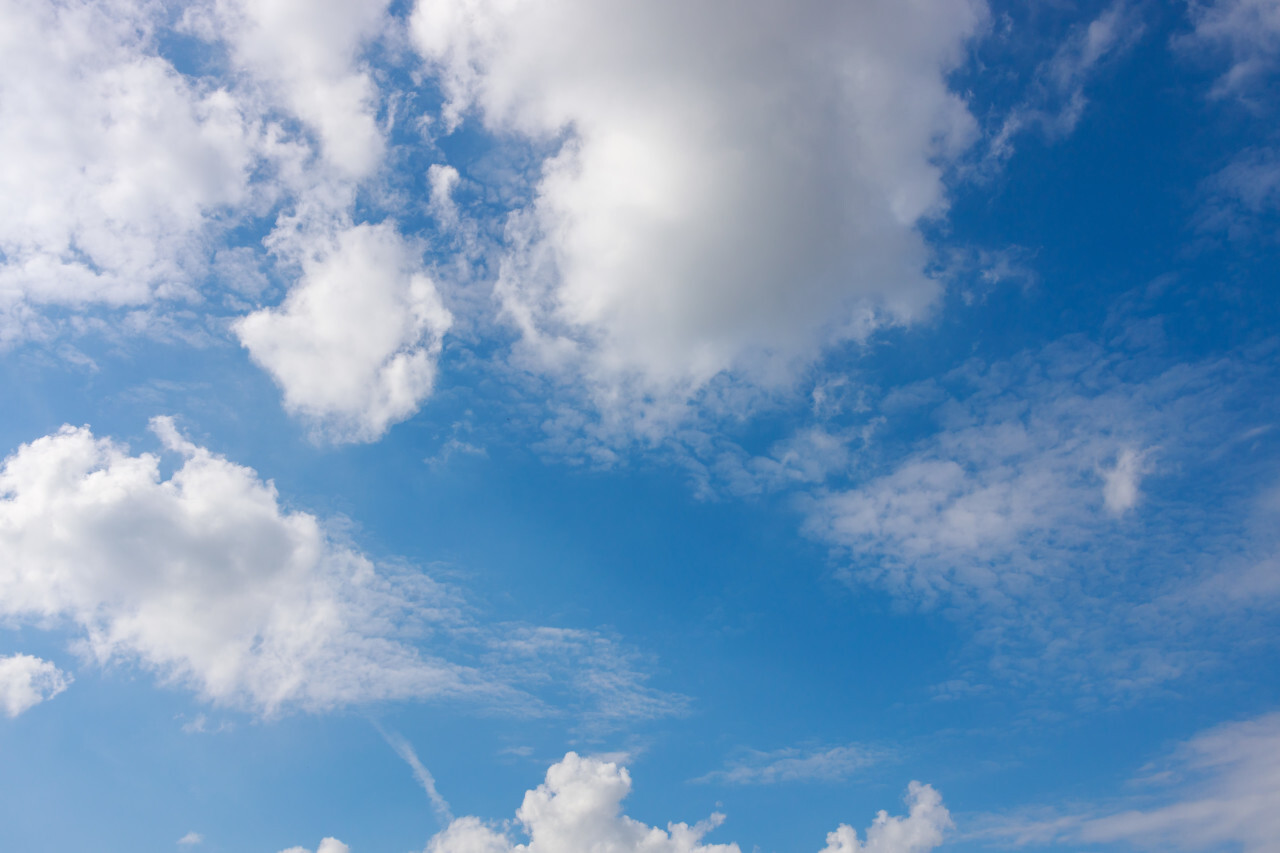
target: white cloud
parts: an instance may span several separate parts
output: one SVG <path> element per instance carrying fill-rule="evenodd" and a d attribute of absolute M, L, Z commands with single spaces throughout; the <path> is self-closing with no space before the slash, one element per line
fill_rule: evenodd
<path fill-rule="evenodd" d="M 1280 66 L 1280 3 L 1275 0 L 1213 0 L 1190 3 L 1190 14 L 1195 30 L 1190 34 L 1174 41 L 1175 46 L 1228 54 L 1231 66 L 1215 83 L 1212 93 L 1216 97 L 1235 96 L 1251 101 L 1258 93 L 1254 90 L 1263 84 Z"/>
<path fill-rule="evenodd" d="M 1092 21 L 1074 27 L 1052 56 L 1037 68 L 1026 100 L 1011 111 L 990 144 L 989 157 L 999 161 L 1013 155 L 1013 140 L 1018 134 L 1033 128 L 1038 129 L 1050 140 L 1060 139 L 1073 133 L 1088 104 L 1086 87 L 1105 62 L 1122 55 L 1138 41 L 1144 29 L 1133 5 L 1126 0 L 1116 0 Z"/>
<path fill-rule="evenodd" d="M 916 226 L 947 209 L 943 170 L 977 133 L 966 105 L 944 79 L 985 21 L 985 6 L 976 0 L 929 3 L 927 16 L 914 3 L 772 3 L 588 2 L 569 0 L 535 4 L 447 1 L 418 3 L 411 22 L 418 46 L 445 86 L 450 123 L 476 113 L 493 132 L 521 134 L 539 145 L 564 140 L 535 176 L 535 201 L 510 219 L 497 290 L 504 312 L 522 334 L 521 356 L 539 368 L 588 379 L 601 407 L 652 394 L 691 395 L 724 370 L 767 382 L 788 378 L 795 361 L 810 360 L 823 344 L 862 337 L 879 324 L 918 319 L 932 304 L 940 286 L 922 272 L 931 253 Z"/>
<path fill-rule="evenodd" d="M 1234 629 L 1248 635 L 1252 627 L 1219 618 L 1223 607 L 1240 607 L 1232 590 L 1265 588 L 1274 542 L 1246 529 L 1247 508 L 1232 485 L 1213 498 L 1204 490 L 1215 474 L 1200 466 L 1234 424 L 1256 425 L 1257 413 L 1242 419 L 1239 403 L 1265 393 L 1248 361 L 1233 359 L 1137 368 L 1140 359 L 1074 338 L 1003 363 L 966 365 L 919 393 L 885 398 L 881 434 L 891 434 L 898 422 L 933 421 L 937 431 L 895 452 L 866 454 L 845 482 L 832 482 L 801 496 L 808 533 L 832 546 L 844 563 L 839 572 L 851 584 L 876 586 L 915 606 L 940 609 L 970 626 L 980 646 L 999 650 L 988 661 L 996 677 L 1073 693 L 1079 701 L 1109 701 L 1149 689 L 1210 662 Z M 1190 483 L 1206 504 L 1181 498 L 1178 489 Z M 1197 589 L 1206 593 L 1195 607 L 1185 606 Z M 1152 463 L 1159 447 L 1160 469 Z"/>
<path fill-rule="evenodd" d="M 122 0 L 71 0 L 54 4 L 40 0 L 2 0 L 0 10 L 0 197 L 25 201 L 0 207 L 0 314 L 6 315 L 0 342 L 40 331 L 22 321 L 21 302 L 78 306 L 88 303 L 139 305 L 154 298 L 189 296 L 204 264 L 207 238 L 220 227 L 213 220 L 250 199 L 249 174 L 256 160 L 256 130 L 233 95 L 206 82 L 189 80 L 154 52 L 147 8 Z"/>
<path fill-rule="evenodd" d="M 438 791 L 434 777 L 422 763 L 412 745 L 399 733 L 385 731 L 378 725 L 379 732 L 396 753 L 408 764 L 415 778 L 423 789 L 438 819 L 443 825 L 452 822 L 453 816 L 448 803 Z"/>
<path fill-rule="evenodd" d="M 156 418 L 152 427 L 182 463 L 165 479 L 159 457 L 149 454 L 130 455 L 124 447 L 72 426 L 18 448 L 0 467 L 0 616 L 45 627 L 66 625 L 82 636 L 80 651 L 97 661 L 132 660 L 218 704 L 270 715 L 294 708 L 313 710 L 395 698 L 464 698 L 523 715 L 547 715 L 567 709 L 597 723 L 657 716 L 679 709 L 681 700 L 647 687 L 634 655 L 612 639 L 589 631 L 479 622 L 458 595 L 418 571 L 377 567 L 364 555 L 334 538 L 314 516 L 282 508 L 274 486 L 255 473 L 180 438 L 169 419 Z M 432 657 L 410 643 L 421 638 L 450 649 L 454 660 Z M 555 706 L 521 688 L 556 686 Z"/>
<path fill-rule="evenodd" d="M 136 658 L 174 682 L 189 685 L 208 700 L 274 713 L 289 705 L 318 709 L 369 699 L 464 693 L 481 685 L 461 668 L 426 659 L 387 634 L 407 603 L 365 556 L 332 540 L 313 516 L 281 509 L 275 489 L 251 471 L 182 440 L 166 418 L 153 423 L 169 450 L 181 454 L 183 464 L 167 479 L 161 479 L 159 458 L 150 454 L 131 456 L 110 440 L 95 438 L 87 428 L 67 428 L 19 448 L 0 472 L 0 613 L 30 620 L 66 619 L 84 632 L 86 649 L 95 659 Z M 424 578 L 417 591 L 432 618 L 445 619 L 453 603 Z"/>
<path fill-rule="evenodd" d="M 327 837 L 322 840 L 314 853 L 350 853 L 350 847 L 334 837 Z M 280 853 L 312 853 L 310 849 L 299 846 L 280 851 Z"/>
<path fill-rule="evenodd" d="M 202 835 L 194 831 L 189 831 L 177 841 L 178 844 L 187 846 L 200 844 L 204 840 Z"/>
<path fill-rule="evenodd" d="M 827 748 L 809 749 L 790 748 L 766 752 L 751 750 L 744 756 L 731 761 L 724 769 L 711 772 L 695 780 L 699 782 L 715 782 L 729 784 L 770 784 L 784 782 L 825 781 L 829 782 L 843 780 L 856 772 L 880 761 L 885 756 L 879 751 L 855 744 Z"/>
<path fill-rule="evenodd" d="M 1125 448 L 1117 455 L 1114 466 L 1098 470 L 1104 481 L 1103 490 L 1104 501 L 1108 510 L 1117 515 L 1125 513 L 1136 505 L 1140 496 L 1139 487 L 1142 476 L 1146 469 L 1145 464 L 1147 453 L 1130 448 Z"/>
<path fill-rule="evenodd" d="M 63 692 L 71 682 L 71 677 L 51 662 L 27 654 L 16 654 L 8 656 L 0 656 L 0 707 L 8 717 L 13 718 L 34 706 Z"/>
<path fill-rule="evenodd" d="M 284 392 L 285 407 L 311 422 L 320 433 L 340 442 L 377 440 L 392 424 L 411 416 L 433 388 L 443 336 L 453 321 L 431 279 L 421 269 L 421 259 L 391 223 L 347 227 L 302 259 L 303 275 L 281 306 L 248 315 L 235 323 L 234 330 L 255 361 L 268 370 Z"/>
<path fill-rule="evenodd" d="M 184 12 L 184 26 L 209 41 L 225 40 L 238 67 L 251 73 L 257 84 L 265 88 L 271 101 L 283 105 L 317 134 L 324 158 L 345 176 L 357 178 L 368 175 L 380 165 L 386 142 L 377 121 L 379 93 L 370 70 L 361 63 L 361 55 L 370 42 L 391 24 L 387 15 L 388 0 L 357 2 L 340 0 L 213 0 L 188 7 Z"/>
<path fill-rule="evenodd" d="M 632 788 L 629 772 L 613 763 L 581 757 L 572 752 L 548 770 L 545 783 L 527 793 L 515 817 L 528 838 L 528 843 L 514 843 L 506 834 L 474 817 L 459 818 L 428 842 L 427 853 L 586 853 L 603 850 L 627 853 L 739 853 L 738 844 L 703 844 L 701 840 L 724 820 L 718 813 L 696 824 L 670 823 L 666 831 L 641 823 L 621 813 L 621 804 Z M 931 787 L 912 782 L 908 792 L 909 816 L 892 817 L 880 811 L 862 844 L 853 828 L 843 825 L 827 837 L 828 846 L 822 853 L 925 853 L 943 842 L 943 833 L 952 823 L 939 795 Z"/>
<path fill-rule="evenodd" d="M 1092 844 L 1123 841 L 1143 849 L 1198 851 L 1238 845 L 1243 853 L 1266 853 L 1275 849 L 1276 838 L 1280 838 L 1280 774 L 1280 714 L 1272 713 L 1247 721 L 1224 725 L 1199 735 L 1179 747 L 1143 787 L 1169 786 L 1171 791 L 1148 791 L 1141 799 L 1157 803 L 1121 809 L 1099 809 L 1091 813 L 995 818 L 979 835 L 1015 844 Z"/>
<path fill-rule="evenodd" d="M 882 809 L 868 830 L 865 842 L 859 842 L 856 831 L 848 825 L 842 825 L 827 837 L 827 846 L 822 853 L 926 853 L 943 843 L 945 831 L 954 827 L 948 811 L 942 803 L 941 795 L 930 786 L 913 781 L 909 785 L 907 799 L 909 813 L 906 817 L 890 816 Z"/>
<path fill-rule="evenodd" d="M 1247 149 L 1237 155 L 1225 166 L 1206 180 L 1203 185 L 1205 200 L 1195 223 L 1202 231 L 1222 234 L 1232 240 L 1246 239 L 1255 235 L 1260 228 L 1275 227 L 1268 222 L 1270 215 L 1280 209 L 1280 149 L 1264 147 Z"/>

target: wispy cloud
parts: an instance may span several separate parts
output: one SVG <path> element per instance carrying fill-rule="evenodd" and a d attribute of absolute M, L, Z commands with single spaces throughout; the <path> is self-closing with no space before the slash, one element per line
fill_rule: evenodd
<path fill-rule="evenodd" d="M 1172 41 L 1175 48 L 1185 51 L 1227 57 L 1229 68 L 1217 79 L 1211 92 L 1214 97 L 1237 97 L 1250 104 L 1268 99 L 1267 82 L 1280 68 L 1280 6 L 1272 0 L 1210 0 L 1188 4 L 1194 28 L 1190 34 L 1177 37 Z"/>
<path fill-rule="evenodd" d="M 810 490 L 804 498 L 808 533 L 836 548 L 849 583 L 874 585 L 926 609 L 938 607 L 971 624 L 979 643 L 1001 650 L 997 665 L 1009 676 L 1093 696 L 1140 692 L 1202 666 L 1221 639 L 1222 624 L 1198 608 L 1193 618 L 1175 597 L 1236 564 L 1256 564 L 1250 553 L 1271 547 L 1246 528 L 1251 495 L 1225 494 L 1231 505 L 1194 509 L 1174 496 L 1193 469 L 1203 489 L 1215 476 L 1199 462 L 1220 446 L 1224 430 L 1242 432 L 1275 415 L 1254 410 L 1241 419 L 1236 401 L 1256 399 L 1276 379 L 1242 356 L 1190 364 L 1138 360 L 1081 339 L 1070 339 L 1002 364 L 970 363 L 905 403 L 908 412 L 931 414 L 939 430 L 874 474 Z M 886 410 L 889 430 L 902 413 Z"/>
<path fill-rule="evenodd" d="M 1127 0 L 1116 0 L 1092 21 L 1074 27 L 1052 56 L 1037 68 L 1025 100 L 1009 112 L 990 142 L 986 155 L 989 163 L 999 164 L 1013 155 L 1015 137 L 1030 130 L 1038 130 L 1052 141 L 1070 135 L 1075 129 L 1088 105 L 1087 86 L 1100 72 L 1105 63 L 1127 52 L 1142 36 L 1144 27 L 1138 8 Z"/>
<path fill-rule="evenodd" d="M 1246 721 L 1224 725 L 1194 737 L 1144 774 L 1142 794 L 1121 802 L 1086 811 L 1061 813 L 1048 808 L 1024 815 L 986 816 L 971 836 L 1019 846 L 1034 844 L 1092 844 L 1122 841 L 1143 849 L 1215 850 L 1224 845 L 1240 845 L 1244 853 L 1269 853 L 1280 834 L 1280 714 L 1273 713 Z"/>
<path fill-rule="evenodd" d="M 61 618 L 83 632 L 78 647 L 90 660 L 134 659 L 168 680 L 190 687 L 208 702 L 270 716 L 294 709 L 320 710 L 397 698 L 452 698 L 522 715 L 569 713 L 594 726 L 676 712 L 685 700 L 647 685 L 644 661 L 617 638 L 589 630 L 483 621 L 461 593 L 424 572 L 376 563 L 313 515 L 284 508 L 274 487 L 254 471 L 187 441 L 168 418 L 156 418 L 152 428 L 179 466 L 165 479 L 158 455 L 138 454 L 85 428 L 68 427 L 19 448 L 0 465 L 0 614 L 16 622 L 38 624 Z M 49 696 L 65 687 L 66 679 L 50 664 L 40 670 Z"/>
<path fill-rule="evenodd" d="M 731 760 L 723 769 L 713 771 L 691 781 L 703 783 L 716 783 L 736 785 L 761 785 L 791 782 L 836 782 L 844 780 L 859 771 L 883 761 L 888 755 L 886 751 L 856 744 L 828 747 L 787 748 L 768 752 L 748 750 L 742 755 Z"/>
<path fill-rule="evenodd" d="M 395 752 L 409 765 L 414 777 L 426 793 L 431 806 L 442 826 L 446 826 L 454 819 L 448 803 L 438 791 L 434 777 L 422 763 L 414 749 L 407 739 L 397 732 L 387 730 L 375 722 L 374 724 L 378 731 Z"/>

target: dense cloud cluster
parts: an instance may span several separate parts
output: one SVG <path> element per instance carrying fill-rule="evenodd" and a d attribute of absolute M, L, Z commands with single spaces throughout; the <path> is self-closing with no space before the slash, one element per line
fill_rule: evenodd
<path fill-rule="evenodd" d="M 947 209 L 943 170 L 975 138 L 976 126 L 963 99 L 947 87 L 946 77 L 986 18 L 982 2 L 907 3 L 795 4 L 578 2 L 561 0 L 541 4 L 422 2 L 413 13 L 413 37 L 447 90 L 446 119 L 455 124 L 476 114 L 489 129 L 564 143 L 537 174 L 535 200 L 511 218 L 497 291 L 505 316 L 519 328 L 530 363 L 598 383 L 598 403 L 625 393 L 691 392 L 724 370 L 775 382 L 830 341 L 865 338 L 877 325 L 915 320 L 927 310 L 940 289 L 924 272 L 930 252 L 917 226 Z"/>

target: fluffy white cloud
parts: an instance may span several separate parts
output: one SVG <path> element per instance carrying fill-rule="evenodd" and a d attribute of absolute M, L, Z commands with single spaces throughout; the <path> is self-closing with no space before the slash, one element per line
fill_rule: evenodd
<path fill-rule="evenodd" d="M 30 655 L 16 654 L 9 656 L 0 656 L 0 707 L 8 717 L 15 717 L 32 707 L 57 695 L 66 689 L 73 679 L 51 662 Z"/>
<path fill-rule="evenodd" d="M 317 134 L 324 158 L 348 177 L 364 177 L 380 165 L 385 143 L 377 118 L 380 94 L 369 69 L 360 60 L 369 43 L 389 25 L 386 12 L 390 0 L 359 2 L 342 0 L 212 0 L 189 6 L 184 13 L 184 26 L 209 41 L 225 40 L 238 67 L 250 73 L 272 103 L 280 104 Z"/>
<path fill-rule="evenodd" d="M 314 853 L 350 853 L 350 847 L 334 837 L 327 837 L 322 840 Z M 308 849 L 300 846 L 296 846 L 279 852 L 282 853 L 313 853 Z"/>
<path fill-rule="evenodd" d="M 166 479 L 160 457 L 147 453 L 131 455 L 119 444 L 72 426 L 21 447 L 0 467 L 0 617 L 45 627 L 64 625 L 80 635 L 79 650 L 97 661 L 133 660 L 215 703 L 270 715 L 294 708 L 322 710 L 342 705 L 398 698 L 463 698 L 523 716 L 572 712 L 596 727 L 677 712 L 684 700 L 648 687 L 633 653 L 608 636 L 587 631 L 479 621 L 459 595 L 420 572 L 377 567 L 363 554 L 334 538 L 313 515 L 282 509 L 275 488 L 255 473 L 182 439 L 167 418 L 156 418 L 152 428 L 182 463 Z M 451 651 L 448 661 L 421 651 L 418 644 Z M 524 689 L 548 690 L 551 684 L 560 692 L 543 700 Z"/>
<path fill-rule="evenodd" d="M 987 12 L 980 0 L 934 2 L 792 3 L 591 2 L 563 0 L 533 4 L 496 0 L 421 0 L 412 15 L 413 36 L 447 92 L 446 119 L 455 123 L 476 112 L 491 131 L 521 134 L 541 145 L 564 140 L 536 176 L 535 200 L 510 219 L 497 292 L 504 310 L 523 335 L 524 355 L 543 368 L 584 374 L 595 383 L 599 405 L 617 394 L 692 393 L 720 372 L 734 370 L 759 381 L 777 380 L 827 342 L 863 337 L 880 322 L 907 322 L 922 315 L 940 288 L 923 271 L 930 252 L 916 226 L 948 206 L 942 178 L 946 163 L 973 140 L 976 126 L 963 99 L 948 88 L 945 75 L 961 61 L 966 40 L 981 29 Z"/>
<path fill-rule="evenodd" d="M 458 818 L 429 842 L 426 853 L 589 853 L 595 851 L 626 853 L 740 853 L 738 844 L 702 844 L 703 837 L 722 822 L 723 815 L 715 814 L 698 824 L 670 823 L 665 831 L 622 815 L 620 806 L 632 787 L 629 771 L 611 762 L 582 757 L 571 752 L 549 769 L 543 784 L 527 793 L 515 817 L 529 838 L 527 844 L 513 842 L 508 836 L 474 817 Z M 913 781 L 908 791 L 909 816 L 893 817 L 882 811 L 876 818 L 863 844 L 851 827 L 843 825 L 829 835 L 824 853 L 924 853 L 942 843 L 944 831 L 951 826 L 950 816 L 936 791 Z"/>
<path fill-rule="evenodd" d="M 205 240 L 212 218 L 249 199 L 249 173 L 255 161 L 255 132 L 239 103 L 228 91 L 184 77 L 153 51 L 152 24 L 144 10 L 125 0 L 3 0 L 0 4 L 0 197 L 23 202 L 0 206 L 0 308 L 10 319 L 0 331 L 0 344 L 32 330 L 19 323 L 21 302 L 77 306 L 84 303 L 139 304 L 157 297 L 188 294 L 204 262 Z"/>
<path fill-rule="evenodd" d="M 177 843 L 181 845 L 196 845 L 202 843 L 204 839 L 202 835 L 194 831 L 190 831 L 180 838 Z"/>
<path fill-rule="evenodd" d="M 255 361 L 265 368 L 283 389 L 286 408 L 312 422 L 320 432 L 336 440 L 375 440 L 392 424 L 411 415 L 432 390 L 443 336 L 452 321 L 431 279 L 421 269 L 421 259 L 391 224 L 351 226 L 335 234 L 329 244 L 302 259 L 302 277 L 279 308 L 261 310 L 239 320 L 234 330 Z"/>
<path fill-rule="evenodd" d="M 909 811 L 907 816 L 891 816 L 881 809 L 868 831 L 865 842 L 860 842 L 854 829 L 846 824 L 827 836 L 827 846 L 822 853 L 926 853 L 942 843 L 945 831 L 953 827 L 949 813 L 943 804 L 941 795 L 930 786 L 914 781 L 909 784 L 907 796 Z"/>
<path fill-rule="evenodd" d="M 281 510 L 274 487 L 253 472 L 182 440 L 165 418 L 153 423 L 169 450 L 181 454 L 182 464 L 167 480 L 160 476 L 160 459 L 150 454 L 132 456 L 111 440 L 95 438 L 87 428 L 67 428 L 19 448 L 0 471 L 0 614 L 26 620 L 67 620 L 84 632 L 86 650 L 100 661 L 120 656 L 136 659 L 212 701 L 275 712 L 290 704 L 314 709 L 368 699 L 461 693 L 476 688 L 479 679 L 460 668 L 425 659 L 406 645 L 386 636 L 408 603 L 364 556 L 331 540 L 314 516 Z M 423 607 L 448 608 L 447 598 L 423 579 L 419 591 Z"/>
<path fill-rule="evenodd" d="M 1014 844 L 1093 844 L 1123 841 L 1140 848 L 1159 850 L 1217 850 L 1229 845 L 1246 853 L 1265 853 L 1274 849 L 1280 834 L 1280 724 L 1280 714 L 1272 713 L 1250 720 L 1223 725 L 1192 738 L 1138 782 L 1145 790 L 1143 800 L 1157 799 L 1163 804 L 1123 810 L 1110 809 L 1081 814 L 1051 814 L 1030 819 L 1017 817 L 994 818 L 980 835 Z"/>

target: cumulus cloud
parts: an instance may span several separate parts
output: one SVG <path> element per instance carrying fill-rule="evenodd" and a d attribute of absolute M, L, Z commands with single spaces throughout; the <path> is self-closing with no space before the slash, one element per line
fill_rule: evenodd
<path fill-rule="evenodd" d="M 203 266 L 206 240 L 218 216 L 250 198 L 249 173 L 255 162 L 256 132 L 237 99 L 224 89 L 185 77 L 155 52 L 147 10 L 125 0 L 3 0 L 0 11 L 0 196 L 25 202 L 0 208 L 0 309 L 11 316 L 0 339 L 26 336 L 15 303 L 137 305 L 158 297 L 188 295 Z"/>
<path fill-rule="evenodd" d="M 235 65 L 249 73 L 270 99 L 306 124 L 318 137 L 323 157 L 344 176 L 362 178 L 380 165 L 386 142 L 377 121 L 380 96 L 370 70 L 361 59 L 370 42 L 389 26 L 387 11 L 389 0 L 366 2 L 295 0 L 208 0 L 192 4 L 183 13 L 183 27 L 207 40 L 227 42 Z"/>
<path fill-rule="evenodd" d="M 177 844 L 187 846 L 196 845 L 202 843 L 204 839 L 202 835 L 194 831 L 190 831 L 177 840 Z"/>
<path fill-rule="evenodd" d="M 1123 842 L 1151 850 L 1206 850 L 1238 845 L 1243 853 L 1264 853 L 1273 849 L 1280 832 L 1280 715 L 1273 712 L 1247 721 L 1227 724 L 1200 734 L 1183 744 L 1140 783 L 1145 790 L 1142 799 L 1156 803 L 1127 808 L 1099 808 L 1092 812 L 1068 814 L 1049 812 L 1032 818 L 1013 816 L 991 819 L 988 827 L 976 834 L 1018 845 L 1055 843 L 1064 844 Z"/>
<path fill-rule="evenodd" d="M 130 455 L 123 446 L 73 426 L 20 447 L 0 468 L 0 616 L 46 627 L 63 623 L 80 633 L 79 650 L 96 661 L 132 660 L 218 704 L 271 715 L 292 708 L 322 710 L 346 704 L 398 698 L 462 697 L 525 714 L 548 714 L 556 709 L 517 686 L 547 684 L 553 671 L 577 673 L 560 699 L 584 715 L 603 714 L 614 720 L 623 706 L 635 717 L 665 714 L 676 700 L 648 687 L 626 652 L 612 639 L 586 631 L 573 632 L 576 643 L 540 643 L 538 626 L 478 623 L 459 596 L 420 572 L 379 567 L 363 554 L 333 537 L 313 515 L 282 508 L 275 487 L 248 469 L 182 439 L 168 419 L 156 418 L 152 427 L 181 463 L 166 479 L 157 455 Z M 424 654 L 411 640 L 433 640 L 456 656 L 448 660 Z M 532 637 L 521 651 L 509 647 L 521 631 Z"/>
<path fill-rule="evenodd" d="M 314 853 L 350 853 L 350 847 L 337 839 L 332 837 L 327 837 L 322 840 Z M 280 853 L 312 853 L 310 849 L 299 846 L 280 851 Z"/>
<path fill-rule="evenodd" d="M 349 226 L 302 260 L 303 275 L 281 306 L 252 313 L 235 323 L 235 332 L 254 360 L 269 372 L 283 391 L 286 408 L 311 422 L 319 433 L 340 441 L 366 441 L 378 439 L 390 425 L 411 416 L 433 388 L 443 336 L 453 321 L 432 280 L 421 270 L 421 259 L 391 223 Z"/>
<path fill-rule="evenodd" d="M 876 763 L 884 757 L 879 751 L 855 744 L 825 748 L 789 748 L 767 752 L 751 750 L 745 755 L 730 762 L 724 769 L 713 771 L 693 781 L 731 784 L 769 784 L 785 782 L 825 781 L 830 782 L 844 780 L 857 771 Z"/>
<path fill-rule="evenodd" d="M 0 656 L 0 707 L 8 717 L 13 718 L 34 706 L 63 692 L 71 682 L 71 677 L 51 662 L 30 655 L 16 654 L 9 656 Z"/>
<path fill-rule="evenodd" d="M 826 343 L 863 337 L 879 324 L 914 321 L 928 309 L 940 287 L 923 272 L 931 253 L 917 226 L 947 209 L 943 170 L 975 138 L 975 124 L 963 99 L 947 87 L 946 74 L 962 60 L 964 45 L 984 25 L 986 7 L 976 0 L 917 3 L 772 3 L 588 2 L 569 0 L 535 4 L 434 0 L 417 4 L 411 23 L 416 43 L 447 93 L 446 121 L 454 125 L 475 115 L 492 131 L 559 146 L 534 176 L 534 200 L 510 218 L 496 292 L 506 316 L 521 331 L 525 363 L 591 381 L 601 406 L 629 395 L 694 393 L 715 375 L 731 370 L 761 381 L 776 381 Z"/>
<path fill-rule="evenodd" d="M 478 679 L 459 668 L 421 657 L 408 646 L 384 635 L 406 602 L 365 556 L 332 540 L 314 516 L 281 509 L 275 489 L 251 471 L 183 440 L 166 418 L 152 423 L 169 450 L 181 455 L 182 464 L 167 480 L 160 476 L 160 458 L 146 453 L 133 457 L 111 440 L 97 438 L 86 428 L 66 428 L 19 448 L 0 471 L 0 613 L 24 620 L 68 620 L 83 632 L 86 651 L 101 662 L 117 657 L 136 658 L 172 681 L 190 685 L 208 700 L 274 712 L 289 704 L 318 709 L 365 699 L 458 693 L 477 687 Z M 423 584 L 421 605 L 443 609 L 450 605 L 441 592 Z"/>
<path fill-rule="evenodd" d="M 741 853 L 737 844 L 703 844 L 703 838 L 723 821 L 724 815 L 716 814 L 696 824 L 670 823 L 665 831 L 623 815 L 620 806 L 632 787 L 628 770 L 610 762 L 581 757 L 571 752 L 548 770 L 544 784 L 527 792 L 515 818 L 528 837 L 528 843 L 515 843 L 507 834 L 474 817 L 459 818 L 428 842 L 427 853 L 586 853 L 603 849 L 620 853 Z M 824 853 L 927 853 L 943 841 L 943 833 L 951 827 L 950 817 L 936 790 L 913 781 L 908 790 L 909 815 L 895 818 L 881 811 L 868 831 L 865 843 L 858 839 L 856 831 L 844 824 L 828 835 Z"/>

